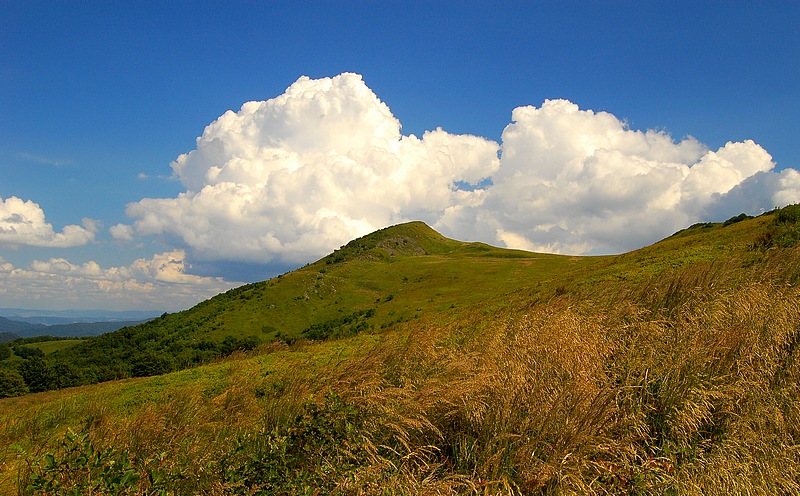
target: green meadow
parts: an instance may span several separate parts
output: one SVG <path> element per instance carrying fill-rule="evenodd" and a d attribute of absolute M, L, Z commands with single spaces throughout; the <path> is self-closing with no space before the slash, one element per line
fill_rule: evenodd
<path fill-rule="evenodd" d="M 231 290 L 183 312 L 79 342 L 35 343 L 45 357 L 11 355 L 0 363 L 0 370 L 32 392 L 0 400 L 0 494 L 211 494 L 387 494 L 559 495 L 564 494 L 798 494 L 800 487 L 800 207 L 792 206 L 753 218 L 741 216 L 727 222 L 692 226 L 651 246 L 622 255 L 583 257 L 536 254 L 450 240 L 421 223 L 402 224 L 359 238 L 317 262 L 277 278 Z M 33 361 L 55 374 L 29 383 Z"/>

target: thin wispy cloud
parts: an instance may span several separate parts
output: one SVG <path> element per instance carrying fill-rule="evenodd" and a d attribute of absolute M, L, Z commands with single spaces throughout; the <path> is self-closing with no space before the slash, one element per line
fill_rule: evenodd
<path fill-rule="evenodd" d="M 173 175 L 153 175 L 142 172 L 137 173 L 137 179 L 141 181 L 156 180 L 171 181 L 175 181 L 178 179 Z"/>
<path fill-rule="evenodd" d="M 38 164 L 51 166 L 56 167 L 60 167 L 72 164 L 74 161 L 67 159 L 57 159 L 40 155 L 35 154 L 26 152 L 18 152 L 15 156 L 19 159 Z"/>

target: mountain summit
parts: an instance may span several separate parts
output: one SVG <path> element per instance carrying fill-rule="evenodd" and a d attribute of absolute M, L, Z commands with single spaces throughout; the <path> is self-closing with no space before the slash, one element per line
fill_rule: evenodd
<path fill-rule="evenodd" d="M 463 246 L 463 243 L 446 238 L 426 224 L 419 221 L 415 221 L 384 228 L 356 239 L 343 246 L 323 259 L 327 263 L 339 263 L 345 261 L 357 259 L 383 259 L 400 255 L 405 256 L 428 255 L 435 254 L 439 255 L 451 252 Z"/>

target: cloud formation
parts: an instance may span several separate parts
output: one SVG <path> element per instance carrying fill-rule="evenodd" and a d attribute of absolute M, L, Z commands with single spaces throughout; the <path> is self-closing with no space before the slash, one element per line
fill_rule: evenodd
<path fill-rule="evenodd" d="M 677 142 L 664 131 L 642 131 L 629 129 L 625 122 L 608 113 L 585 110 L 566 100 L 548 100 L 540 107 L 518 107 L 512 114 L 512 121 L 502 133 L 502 155 L 498 172 L 492 176 L 493 184 L 481 205 L 449 213 L 439 221 L 448 231 L 489 240 L 493 237 L 509 247 L 540 251 L 578 254 L 590 252 L 622 252 L 646 245 L 700 220 L 723 220 L 746 209 L 751 214 L 799 200 L 797 174 L 790 170 L 780 174 L 770 172 L 775 166 L 769 154 L 753 141 L 730 142 L 714 152 L 690 136 Z M 740 202 L 743 186 L 757 202 Z"/>
<path fill-rule="evenodd" d="M 84 245 L 94 240 L 98 227 L 98 222 L 91 219 L 83 219 L 83 226 L 73 225 L 66 225 L 60 233 L 55 232 L 52 225 L 45 221 L 45 214 L 39 205 L 30 200 L 24 201 L 17 197 L 12 196 L 4 200 L 0 197 L 0 248 L 13 248 L 25 246 L 57 248 L 64 248 Z"/>
<path fill-rule="evenodd" d="M 502 144 L 476 136 L 451 134 L 439 128 L 419 137 L 402 135 L 400 123 L 357 74 L 347 74 L 317 80 L 301 77 L 282 94 L 270 100 L 245 103 L 238 112 L 228 111 L 206 127 L 195 149 L 178 157 L 171 168 L 186 190 L 175 198 L 147 198 L 126 207 L 133 225 L 115 225 L 110 232 L 119 240 L 146 235 L 163 235 L 201 259 L 257 262 L 302 263 L 317 258 L 355 237 L 398 222 L 421 219 L 452 237 L 532 250 L 567 253 L 619 252 L 641 247 L 699 220 L 723 220 L 744 210 L 752 214 L 800 200 L 800 175 L 791 168 L 776 174 L 771 156 L 754 141 L 730 142 L 715 151 L 691 137 L 676 141 L 667 132 L 631 130 L 624 121 L 609 113 L 584 110 L 566 100 L 546 100 L 541 107 L 527 106 L 513 109 L 511 122 L 502 133 Z"/>
<path fill-rule="evenodd" d="M 473 203 L 484 191 L 461 191 L 454 187 L 454 180 L 474 184 L 498 170 L 497 143 L 476 136 L 452 135 L 440 129 L 425 133 L 422 137 L 400 135 L 400 123 L 356 74 L 346 74 L 317 80 L 302 77 L 274 100 L 245 103 L 239 112 L 228 111 L 209 126 L 197 140 L 197 149 L 180 156 L 171 167 L 187 190 L 174 199 L 144 199 L 127 207 L 127 214 L 136 219 L 133 227 L 138 235 L 170 234 L 202 258 L 267 262 L 301 263 L 327 252 L 349 240 L 380 227 L 410 219 L 420 219 L 434 223 L 448 207 Z M 128 231 L 116 226 L 113 234 L 123 239 Z"/>
<path fill-rule="evenodd" d="M 79 309 L 86 308 L 169 310 L 180 310 L 191 306 L 204 299 L 242 284 L 237 282 L 228 282 L 218 277 L 204 277 L 187 274 L 188 265 L 183 250 L 174 250 L 154 255 L 151 259 L 138 259 L 128 266 L 104 268 L 92 261 L 82 264 L 74 264 L 62 258 L 55 258 L 45 261 L 34 260 L 28 268 L 17 268 L 0 258 L 0 297 L 5 305 L 29 307 L 33 301 L 52 309 L 67 308 Z"/>

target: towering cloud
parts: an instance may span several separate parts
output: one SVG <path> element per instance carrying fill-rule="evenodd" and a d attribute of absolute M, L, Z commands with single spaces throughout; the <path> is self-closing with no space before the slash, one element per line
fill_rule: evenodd
<path fill-rule="evenodd" d="M 0 197 L 0 248 L 30 246 L 60 248 L 84 245 L 94 240 L 97 229 L 97 223 L 90 219 L 83 219 L 83 226 L 71 225 L 66 225 L 60 233 L 55 232 L 51 224 L 45 222 L 45 214 L 39 205 L 30 200 L 25 201 L 13 196 L 4 200 Z"/>
<path fill-rule="evenodd" d="M 484 192 L 458 190 L 454 182 L 475 183 L 497 171 L 497 143 L 476 136 L 452 135 L 440 129 L 425 133 L 422 137 L 400 135 L 400 123 L 356 74 L 344 74 L 314 81 L 303 76 L 278 97 L 267 101 L 245 103 L 239 112 L 228 111 L 205 129 L 194 150 L 179 157 L 171 166 L 187 190 L 175 199 L 146 199 L 128 206 L 127 214 L 136 219 L 134 227 L 137 234 L 171 234 L 204 258 L 267 262 L 305 262 L 353 238 L 389 224 L 415 218 L 434 223 L 448 207 L 473 203 Z M 128 231 L 118 225 L 112 231 L 122 238 Z"/>
<path fill-rule="evenodd" d="M 205 129 L 195 149 L 177 158 L 171 167 L 186 189 L 175 198 L 145 199 L 127 206 L 134 224 L 113 226 L 111 233 L 119 239 L 156 234 L 165 235 L 205 260 L 300 263 L 317 258 L 356 236 L 405 220 L 422 219 L 453 237 L 529 249 L 566 253 L 617 252 L 645 245 L 699 220 L 722 219 L 746 209 L 750 214 L 800 200 L 800 175 L 791 168 L 775 174 L 771 156 L 754 141 L 731 142 L 714 151 L 691 137 L 676 141 L 667 132 L 633 130 L 612 114 L 585 110 L 566 100 L 546 100 L 541 107 L 516 107 L 499 143 L 487 139 L 435 129 L 420 137 L 402 135 L 399 122 L 356 73 L 315 80 L 303 76 L 275 99 L 245 103 L 238 112 L 228 111 Z"/>

